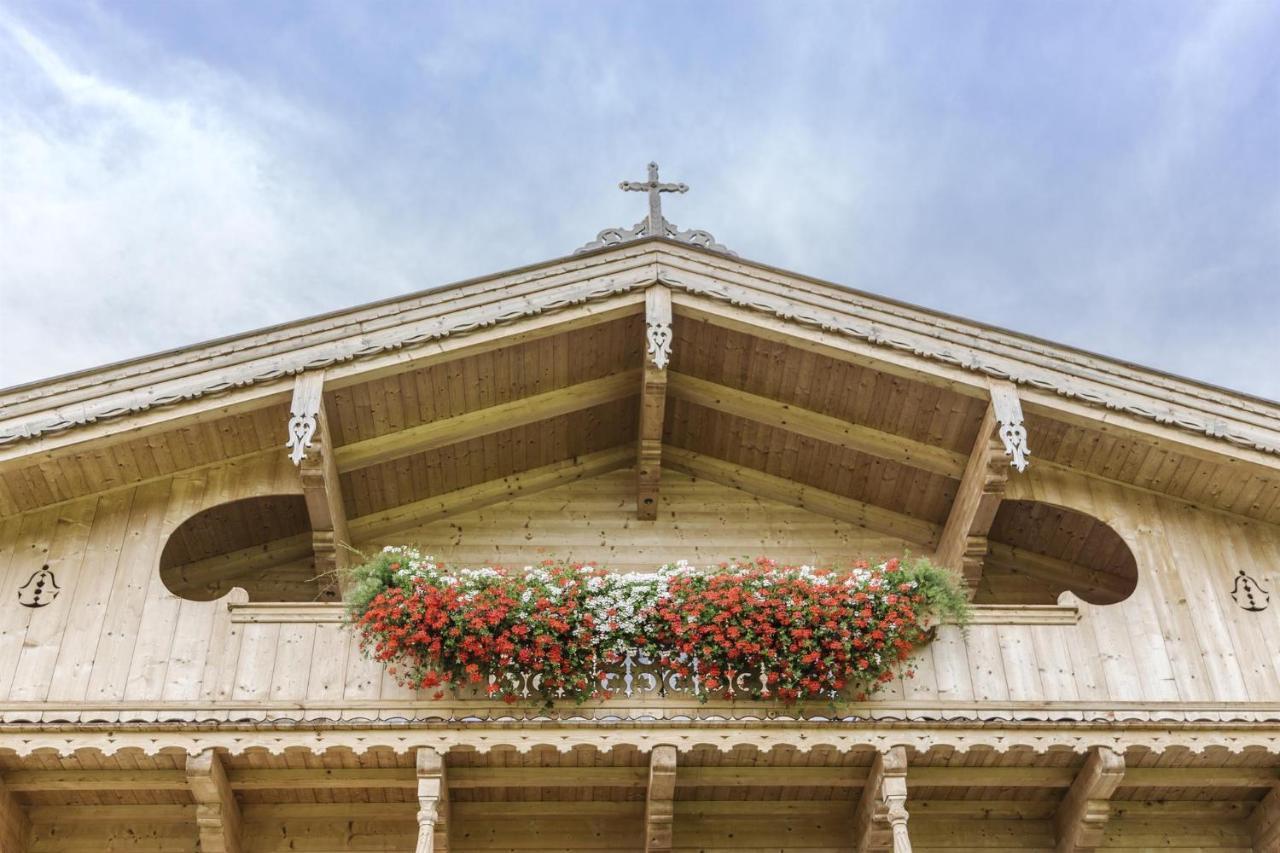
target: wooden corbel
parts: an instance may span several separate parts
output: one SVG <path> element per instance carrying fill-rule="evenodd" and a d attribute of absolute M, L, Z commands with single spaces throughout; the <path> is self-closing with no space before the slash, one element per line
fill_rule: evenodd
<path fill-rule="evenodd" d="M 31 824 L 25 809 L 12 792 L 4 784 L 0 778 L 0 853 L 25 853 L 30 843 Z"/>
<path fill-rule="evenodd" d="M 907 795 L 907 763 L 905 747 L 898 746 L 876 754 L 855 814 L 853 847 L 856 853 L 911 853 L 912 847 L 908 831 L 908 813 L 905 806 Z"/>
<path fill-rule="evenodd" d="M 642 374 L 637 457 L 637 514 L 640 519 L 653 520 L 657 515 L 661 474 L 662 440 L 668 380 L 667 369 L 671 357 L 672 337 L 672 305 L 670 291 L 664 286 L 656 284 L 646 289 L 646 310 L 645 319 L 646 349 Z"/>
<path fill-rule="evenodd" d="M 673 848 L 674 798 L 677 767 L 677 749 L 672 745 L 658 745 L 653 748 L 650 757 L 650 768 L 645 811 L 645 853 L 666 853 Z"/>
<path fill-rule="evenodd" d="M 1030 453 L 1022 409 L 1016 386 L 1008 382 L 996 382 L 991 385 L 991 402 L 998 428 L 998 436 L 1010 465 L 1020 473 L 1026 470 Z"/>
<path fill-rule="evenodd" d="M 287 448 L 291 449 L 290 457 L 298 467 L 312 532 L 312 544 L 317 575 L 321 578 L 326 597 L 335 597 L 341 592 L 344 570 L 348 567 L 350 554 L 348 526 L 323 397 L 325 371 L 312 371 L 299 374 L 295 381 Z"/>
<path fill-rule="evenodd" d="M 196 805 L 196 816 L 201 853 L 242 853 L 241 833 L 242 820 L 240 808 L 229 782 L 221 759 L 212 747 L 187 760 L 186 770 L 189 788 Z"/>
<path fill-rule="evenodd" d="M 1101 845 L 1105 826 L 1110 814 L 1109 800 L 1124 777 L 1125 767 L 1123 756 L 1107 747 L 1094 747 L 1058 808 L 1055 820 L 1058 853 L 1089 853 Z"/>
<path fill-rule="evenodd" d="M 418 830 L 416 853 L 447 853 L 449 846 L 449 805 L 445 756 L 433 748 L 421 747 L 416 752 L 419 811 L 417 816 Z"/>

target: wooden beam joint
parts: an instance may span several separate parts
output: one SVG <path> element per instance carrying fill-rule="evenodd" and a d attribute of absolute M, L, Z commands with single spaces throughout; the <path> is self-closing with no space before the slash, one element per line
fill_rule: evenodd
<path fill-rule="evenodd" d="M 447 853 L 449 846 L 449 811 L 448 782 L 444 755 L 431 747 L 421 747 L 416 752 L 417 780 L 417 791 L 419 810 L 417 815 L 418 831 L 416 853 Z"/>
<path fill-rule="evenodd" d="M 186 768 L 187 782 L 196 805 L 196 819 L 202 853 L 242 853 L 242 819 L 240 809 L 221 759 L 214 748 L 210 748 L 188 758 Z"/>
<path fill-rule="evenodd" d="M 1009 467 L 1005 462 L 1002 444 L 995 434 L 997 429 L 997 412 L 994 403 L 988 406 L 941 535 L 936 555 L 938 563 L 961 574 L 972 597 L 980 581 L 988 544 L 987 536 L 1005 492 Z"/>
<path fill-rule="evenodd" d="M 1107 747 L 1095 747 L 1089 754 L 1058 809 L 1055 820 L 1058 853 L 1089 853 L 1101 845 L 1105 826 L 1110 814 L 1109 800 L 1123 780 L 1125 773 L 1124 757 Z"/>
<path fill-rule="evenodd" d="M 1252 843 L 1254 851 L 1273 851 L 1280 850 L 1280 785 L 1277 785 L 1255 806 L 1248 820 L 1252 838 Z"/>
<path fill-rule="evenodd" d="M 905 747 L 898 746 L 876 754 L 855 813 L 853 846 L 857 853 L 911 853 L 912 846 L 908 830 L 909 815 L 905 805 L 907 797 L 907 763 Z"/>
<path fill-rule="evenodd" d="M 670 745 L 657 745 L 651 751 L 645 813 L 645 853 L 667 853 L 673 849 L 674 800 L 678 755 L 675 747 Z"/>

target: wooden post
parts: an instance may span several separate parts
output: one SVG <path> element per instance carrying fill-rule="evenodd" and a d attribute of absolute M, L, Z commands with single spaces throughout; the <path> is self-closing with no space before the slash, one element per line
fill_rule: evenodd
<path fill-rule="evenodd" d="M 416 754 L 419 808 L 416 853 L 448 853 L 448 837 L 449 809 L 446 767 L 444 755 L 431 747 L 420 747 Z"/>
<path fill-rule="evenodd" d="M 899 745 L 875 756 L 855 814 L 854 831 L 854 850 L 861 853 L 911 853 L 912 847 L 908 831 L 908 813 L 905 806 L 907 795 L 907 764 L 905 748 Z"/>
<path fill-rule="evenodd" d="M 677 750 L 673 745 L 659 745 L 654 747 L 651 753 L 645 816 L 645 853 L 664 853 L 671 850 L 673 842 L 674 800 L 677 766 Z"/>
<path fill-rule="evenodd" d="M 987 536 L 1005 491 L 1008 468 L 1000 441 L 995 434 L 997 426 L 995 405 L 991 404 L 987 409 L 942 532 L 936 554 L 938 563 L 960 573 L 968 586 L 971 598 L 980 581 L 987 548 Z"/>
<path fill-rule="evenodd" d="M 1123 756 L 1106 747 L 1095 747 L 1090 753 L 1059 807 L 1055 819 L 1058 853 L 1088 853 L 1101 845 L 1104 828 L 1109 816 L 1109 800 L 1124 777 L 1125 767 Z"/>
<path fill-rule="evenodd" d="M 196 806 L 196 816 L 201 853 L 241 853 L 241 814 L 221 759 L 212 747 L 195 756 L 188 757 L 186 769 L 188 783 Z"/>
<path fill-rule="evenodd" d="M 1280 851 L 1280 786 L 1276 786 L 1260 801 L 1251 814 L 1249 821 L 1254 851 Z"/>
<path fill-rule="evenodd" d="M 663 286 L 654 284 L 646 290 L 646 351 L 642 376 L 637 459 L 637 514 L 640 519 L 653 520 L 657 516 L 662 456 L 662 439 L 667 391 L 667 366 L 670 360 L 672 337 L 672 307 L 670 291 Z"/>
<path fill-rule="evenodd" d="M 31 828 L 29 819 L 23 806 L 0 778 L 0 853 L 25 853 L 28 848 Z"/>
<path fill-rule="evenodd" d="M 291 413 L 289 446 L 293 448 L 291 455 L 298 467 L 312 532 L 312 544 L 316 572 L 327 597 L 335 597 L 343 590 L 343 571 L 350 563 L 350 537 L 340 483 L 323 400 L 324 374 L 322 370 L 299 374 L 296 378 Z"/>

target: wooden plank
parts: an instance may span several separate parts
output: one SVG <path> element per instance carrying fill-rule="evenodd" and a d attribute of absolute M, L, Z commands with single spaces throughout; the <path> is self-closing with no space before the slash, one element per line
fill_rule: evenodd
<path fill-rule="evenodd" d="M 641 377 L 640 370 L 631 370 L 575 384 L 538 394 L 488 406 L 450 417 L 432 421 L 385 435 L 344 444 L 333 449 L 338 472 L 344 473 L 383 462 L 485 436 L 496 432 L 545 420 L 634 396 Z"/>
<path fill-rule="evenodd" d="M 932 523 L 854 499 L 828 492 L 707 455 L 671 446 L 664 448 L 664 459 L 668 466 L 696 477 L 700 477 L 753 494 L 792 505 L 931 548 L 937 540 L 939 528 Z"/>
<path fill-rule="evenodd" d="M 186 773 L 192 796 L 196 804 L 196 821 L 198 827 L 201 853 L 242 853 L 242 821 L 239 805 L 229 783 L 222 761 L 216 751 L 210 748 L 187 758 Z"/>
<path fill-rule="evenodd" d="M 417 796 L 419 807 L 417 818 L 418 829 L 416 853 L 447 853 L 450 846 L 450 799 L 448 795 L 448 778 L 445 756 L 437 750 L 423 746 L 416 751 Z"/>
<path fill-rule="evenodd" d="M 1091 751 L 1060 805 L 1055 817 L 1055 822 L 1058 853 L 1090 853 L 1101 845 L 1107 821 L 1110 816 L 1109 801 L 1125 776 L 1125 764 L 1123 756 L 1106 747 L 1095 747 Z"/>
<path fill-rule="evenodd" d="M 746 419 L 776 426 L 806 437 L 956 479 L 962 477 L 968 458 L 951 450 L 866 426 L 685 374 L 672 372 L 668 378 L 669 392 L 674 398 Z"/>
<path fill-rule="evenodd" d="M 652 521 L 657 516 L 663 452 L 662 439 L 665 416 L 668 379 L 667 367 L 671 354 L 672 332 L 672 313 L 670 291 L 660 285 L 653 285 L 646 290 L 646 352 L 640 387 L 640 406 L 637 445 L 636 484 L 636 505 L 638 518 Z"/>
<path fill-rule="evenodd" d="M 375 513 L 351 519 L 351 533 L 357 542 L 368 543 L 415 525 L 424 524 L 515 497 L 540 491 L 580 479 L 591 477 L 629 466 L 634 460 L 634 449 L 628 445 L 567 459 L 544 466 Z"/>
<path fill-rule="evenodd" d="M 674 824 L 674 797 L 677 779 L 677 749 L 670 745 L 657 745 L 651 750 L 644 816 L 645 828 L 645 853 L 666 853 L 671 850 Z"/>
<path fill-rule="evenodd" d="M 980 583 L 983 562 L 987 551 L 987 536 L 1005 492 L 1009 467 L 1003 455 L 1003 448 L 994 435 L 997 426 L 995 405 L 988 406 L 938 542 L 936 558 L 939 563 L 961 574 L 969 588 L 971 597 Z"/>

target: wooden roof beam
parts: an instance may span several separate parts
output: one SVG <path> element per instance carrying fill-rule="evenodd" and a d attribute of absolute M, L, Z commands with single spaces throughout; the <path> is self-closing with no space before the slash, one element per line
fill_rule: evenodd
<path fill-rule="evenodd" d="M 323 597 L 336 598 L 343 589 L 345 572 L 350 564 L 352 551 L 347 519 L 323 395 L 325 371 L 299 373 L 295 381 L 288 432 L 292 459 L 298 467 L 311 527 L 311 541 L 316 574 L 320 579 Z"/>
<path fill-rule="evenodd" d="M 932 549 L 937 542 L 938 527 L 930 522 L 753 469 L 710 456 L 671 446 L 664 448 L 664 460 L 670 468 L 759 496 L 806 509 L 821 515 L 847 522 Z"/>
<path fill-rule="evenodd" d="M 242 824 L 240 809 L 221 759 L 213 748 L 209 748 L 187 759 L 186 775 L 195 805 L 201 853 L 240 853 L 243 849 L 241 840 Z"/>
<path fill-rule="evenodd" d="M 1005 492 L 1009 468 L 1002 440 L 997 437 L 999 410 L 1007 406 L 995 404 L 993 390 L 993 401 L 988 405 L 939 540 L 936 556 L 938 563 L 960 573 L 968 586 L 971 596 L 977 590 L 988 545 L 987 536 Z M 1001 389 L 999 396 L 1005 397 L 1008 389 Z"/>
<path fill-rule="evenodd" d="M 967 461 L 964 454 L 820 413 L 776 400 L 684 374 L 672 373 L 669 378 L 670 393 L 675 398 L 734 416 L 771 424 L 791 432 L 831 444 L 955 479 L 962 477 Z"/>
<path fill-rule="evenodd" d="M 999 564 L 1048 582 L 1070 588 L 1091 588 L 1126 598 L 1132 591 L 1133 585 L 1117 574 L 1097 569 L 1089 569 L 1080 565 L 995 541 L 987 541 L 988 564 Z"/>
<path fill-rule="evenodd" d="M 1109 800 L 1124 779 L 1125 767 L 1123 756 L 1107 747 L 1095 747 L 1091 751 L 1060 805 L 1055 818 L 1057 853 L 1090 853 L 1102 844 L 1104 828 L 1110 815 Z"/>
<path fill-rule="evenodd" d="M 1248 820 L 1252 837 L 1253 849 L 1257 851 L 1269 851 L 1280 850 L 1280 785 L 1276 785 L 1255 807 Z"/>
<path fill-rule="evenodd" d="M 411 527 L 436 521 L 502 501 L 631 466 L 634 461 L 634 448 L 628 445 L 621 446 L 572 458 L 432 497 L 351 519 L 350 528 L 353 539 L 358 542 L 367 542 Z"/>
<path fill-rule="evenodd" d="M 640 370 L 630 370 L 433 421 L 373 438 L 348 443 L 333 449 L 339 474 L 414 454 L 489 435 L 503 430 L 534 423 L 633 396 L 641 377 Z"/>
<path fill-rule="evenodd" d="M 643 520 L 654 520 L 657 515 L 661 473 L 663 431 L 668 382 L 667 366 L 670 360 L 672 341 L 672 311 L 670 291 L 660 285 L 653 285 L 646 290 L 646 352 L 640 385 L 641 398 L 637 444 L 637 516 Z"/>
<path fill-rule="evenodd" d="M 421 747 L 416 754 L 417 792 L 419 807 L 417 816 L 418 830 L 416 853 L 447 853 L 449 846 L 449 805 L 447 772 L 444 754 L 432 748 Z"/>
<path fill-rule="evenodd" d="M 656 745 L 651 752 L 645 810 L 645 853 L 670 853 L 673 842 L 674 802 L 678 758 L 676 747 L 669 745 Z"/>
<path fill-rule="evenodd" d="M 909 816 L 905 807 L 907 796 L 907 762 L 905 748 L 898 746 L 876 754 L 870 769 L 855 812 L 853 849 L 858 853 L 911 853 L 912 848 L 907 825 Z"/>

